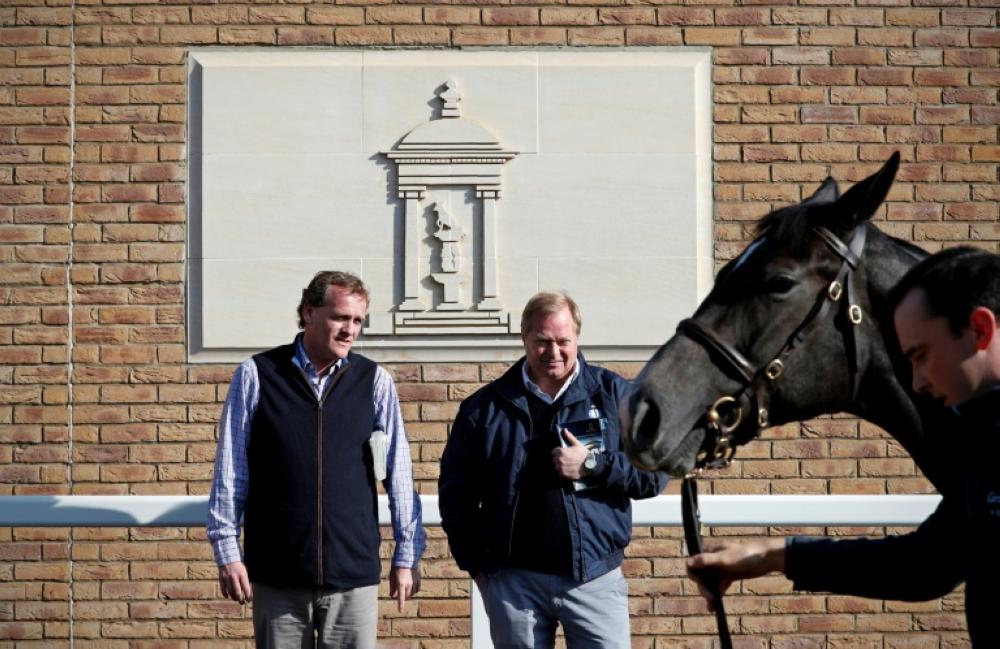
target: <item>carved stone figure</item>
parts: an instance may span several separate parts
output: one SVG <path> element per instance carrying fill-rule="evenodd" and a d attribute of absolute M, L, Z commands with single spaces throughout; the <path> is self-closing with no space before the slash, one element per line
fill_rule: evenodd
<path fill-rule="evenodd" d="M 431 274 L 432 279 L 444 286 L 444 299 L 437 305 L 436 310 L 464 310 L 467 306 L 460 304 L 461 264 L 461 257 L 460 242 L 465 236 L 461 229 L 449 213 L 440 204 L 435 203 L 434 210 L 437 215 L 436 221 L 437 229 L 433 236 L 441 240 L 440 259 L 442 272 Z"/>

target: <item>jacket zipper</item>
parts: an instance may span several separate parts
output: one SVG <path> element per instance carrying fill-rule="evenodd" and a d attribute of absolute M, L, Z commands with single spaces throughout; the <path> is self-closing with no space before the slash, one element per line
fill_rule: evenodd
<path fill-rule="evenodd" d="M 580 540 L 572 550 L 575 550 L 573 558 L 578 567 L 578 574 L 574 575 L 575 579 L 583 581 L 584 563 L 582 551 L 582 543 L 580 519 L 575 495 L 576 491 L 574 481 L 570 479 L 570 486 L 568 492 L 564 489 L 563 493 L 568 496 L 566 506 L 566 521 L 568 526 L 570 526 L 570 537 L 571 547 L 573 542 L 571 515 L 576 522 L 575 526 L 577 531 L 577 535 Z M 558 411 L 553 419 L 553 424 L 556 434 L 559 438 L 560 446 L 562 443 L 561 430 L 561 422 L 557 421 L 561 413 Z M 573 404 L 565 404 L 568 406 L 574 405 L 579 402 L 573 402 Z"/>
<path fill-rule="evenodd" d="M 520 494 L 519 488 L 515 493 L 515 499 L 513 509 L 511 525 L 508 542 L 508 550 L 507 554 L 508 560 L 512 555 L 512 548 L 515 524 L 516 524 L 516 517 Z"/>
<path fill-rule="evenodd" d="M 344 365 L 334 373 L 322 395 L 316 395 L 304 371 L 299 367 L 300 373 L 317 402 L 317 431 L 316 435 L 317 449 L 316 459 L 317 477 L 317 494 L 316 511 L 317 533 L 317 565 L 316 586 L 322 586 L 324 579 L 323 544 L 323 411 L 323 403 L 348 366 Z"/>
<path fill-rule="evenodd" d="M 520 490 L 518 487 L 515 492 L 515 497 L 512 514 L 511 524 L 508 541 L 508 547 L 507 558 L 509 559 L 512 555 L 513 538 L 516 522 L 516 518 L 520 495 Z M 528 430 L 529 434 L 528 438 L 529 444 L 533 434 L 534 425 L 530 412 L 526 412 L 527 417 L 529 424 Z M 510 401 L 512 405 L 519 410 L 522 410 L 512 401 Z"/>
<path fill-rule="evenodd" d="M 323 455 L 323 402 L 321 397 L 317 396 L 317 503 L 316 507 L 317 535 L 317 571 L 316 582 L 317 586 L 321 586 L 324 580 L 323 549 L 323 465 L 322 461 Z"/>

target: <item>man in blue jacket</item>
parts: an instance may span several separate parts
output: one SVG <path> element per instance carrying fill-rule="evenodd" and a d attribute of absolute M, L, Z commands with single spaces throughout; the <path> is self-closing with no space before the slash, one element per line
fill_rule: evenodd
<path fill-rule="evenodd" d="M 577 304 L 565 293 L 545 292 L 535 295 L 525 307 L 520 324 L 525 356 L 501 377 L 462 402 L 442 458 L 439 485 L 439 508 L 452 553 L 460 568 L 471 573 L 483 596 L 495 648 L 553 647 L 557 624 L 562 624 L 569 649 L 631 648 L 626 583 L 620 568 L 631 533 L 631 500 L 656 496 L 665 486 L 666 474 L 642 472 L 631 466 L 623 453 L 616 412 L 630 389 L 627 380 L 605 369 L 587 365 L 577 348 L 581 319 Z"/>
<path fill-rule="evenodd" d="M 910 270 L 893 291 L 894 322 L 901 350 L 911 363 L 913 391 L 926 394 L 957 412 L 957 430 L 940 431 L 950 437 L 965 459 L 961 484 L 945 494 L 937 510 L 912 533 L 884 538 L 839 540 L 796 538 L 772 538 L 741 544 L 723 544 L 688 560 L 688 573 L 696 580 L 709 569 L 720 578 L 723 591 L 733 580 L 749 578 L 776 571 L 785 573 L 799 590 L 822 591 L 878 598 L 917 601 L 942 597 L 964 581 L 966 588 L 966 615 L 973 648 L 1000 648 L 1000 625 L 997 621 L 1000 595 L 1000 472 L 996 465 L 1000 445 L 1000 256 L 968 248 L 955 248 L 931 256 Z M 703 587 L 702 594 L 711 602 L 711 597 Z"/>

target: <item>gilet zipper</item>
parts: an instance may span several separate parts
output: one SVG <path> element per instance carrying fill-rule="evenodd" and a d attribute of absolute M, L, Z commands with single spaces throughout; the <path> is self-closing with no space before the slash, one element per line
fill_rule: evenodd
<path fill-rule="evenodd" d="M 304 371 L 299 367 L 300 373 L 316 400 L 317 414 L 316 447 L 317 490 L 316 513 L 317 535 L 317 564 L 316 585 L 320 586 L 324 583 L 323 539 L 323 403 L 349 366 L 346 362 L 334 374 L 330 379 L 322 395 L 316 395 Z"/>

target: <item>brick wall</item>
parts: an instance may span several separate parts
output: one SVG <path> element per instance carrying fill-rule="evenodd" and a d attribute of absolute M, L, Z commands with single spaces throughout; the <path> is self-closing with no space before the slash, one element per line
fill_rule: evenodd
<path fill-rule="evenodd" d="M 807 196 L 828 173 L 850 184 L 899 149 L 904 162 L 886 208 L 878 216 L 882 229 L 932 250 L 962 242 L 1000 250 L 997 0 L 803 0 L 799 3 L 751 0 L 450 0 L 446 3 L 345 0 L 333 4 L 98 0 L 2 0 L 0 14 L 0 494 L 202 494 L 208 490 L 216 423 L 232 367 L 186 364 L 184 310 L 186 49 L 191 46 L 712 46 L 714 65 L 716 255 L 721 262 L 743 249 L 754 220 L 772 208 Z M 0 529 L 0 647 L 99 647 L 103 649 L 212 649 L 248 646 L 248 609 L 220 600 L 208 546 L 200 529 Z M 774 577 L 745 584 L 729 605 L 744 647 L 957 647 L 966 645 L 960 593 L 929 603 L 903 604 L 791 592 L 785 579 Z M 914 493 L 928 488 L 898 445 L 872 426 L 851 419 L 829 418 L 769 430 L 713 487 L 719 493 Z M 677 529 L 637 529 L 627 562 L 636 648 L 710 647 L 713 624 L 683 574 Z M 421 492 L 433 492 L 440 453 L 459 400 L 505 368 L 489 364 L 391 365 L 402 394 Z M 422 598 L 401 616 L 385 601 L 381 625 L 386 647 L 459 647 L 468 645 L 468 583 L 451 562 L 440 530 L 431 529 Z M 752 535 L 791 530 L 717 529 L 719 535 Z M 835 529 L 834 534 L 881 533 L 885 530 Z M 636 365 L 615 365 L 628 375 Z"/>

